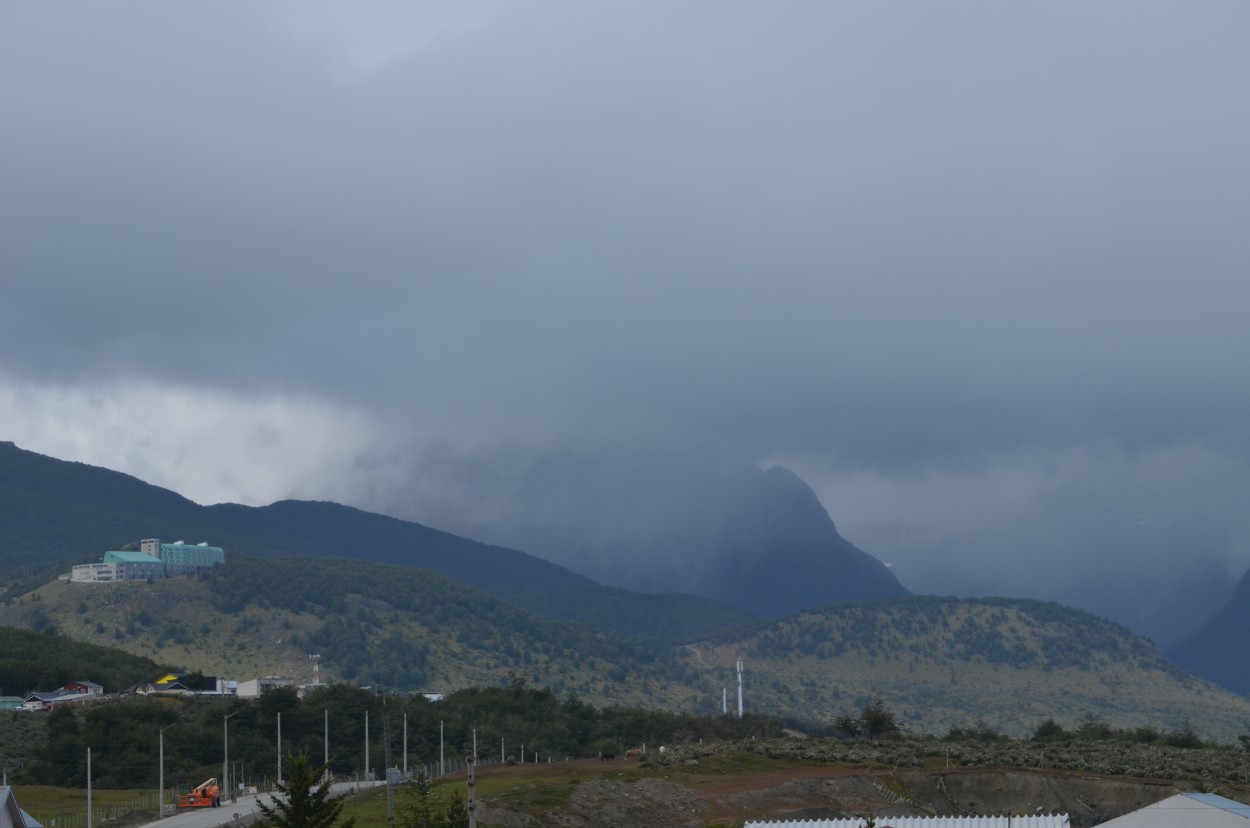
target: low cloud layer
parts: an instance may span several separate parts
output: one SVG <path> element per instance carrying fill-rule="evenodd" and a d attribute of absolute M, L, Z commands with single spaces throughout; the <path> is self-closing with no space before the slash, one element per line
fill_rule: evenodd
<path fill-rule="evenodd" d="M 420 457 L 431 448 L 661 440 L 712 445 L 763 464 L 781 457 L 816 486 L 845 535 L 895 566 L 912 589 L 1036 592 L 1084 562 L 1096 570 L 1152 572 L 1160 560 L 1235 572 L 1248 565 L 1243 511 L 1249 394 L 1237 358 L 1248 350 L 1250 175 L 1250 63 L 1242 42 L 1250 17 L 1245 3 L 1061 2 L 1029 7 L 978 2 L 887 4 L 630 3 L 501 2 L 213 4 L 79 4 L 71 15 L 32 3 L 0 12 L 0 103 L 7 116 L 0 179 L 0 389 L 7 439 L 58 456 L 116 466 L 203 500 L 259 502 L 293 494 L 380 506 L 426 486 Z"/>

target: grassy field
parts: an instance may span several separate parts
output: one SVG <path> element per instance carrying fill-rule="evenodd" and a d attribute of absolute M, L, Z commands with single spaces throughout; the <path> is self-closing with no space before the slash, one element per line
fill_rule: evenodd
<path fill-rule="evenodd" d="M 87 811 L 87 790 L 44 786 L 17 785 L 12 789 L 20 806 L 47 828 L 85 828 Z M 154 818 L 158 808 L 158 790 L 105 790 L 97 789 L 92 791 L 93 824 L 106 828 L 109 820 L 139 812 L 150 813 Z"/>
<path fill-rule="evenodd" d="M 646 768 L 623 761 L 606 763 L 595 760 L 578 760 L 557 763 L 482 767 L 477 773 L 477 796 L 482 801 L 536 818 L 548 813 L 568 808 L 577 786 L 600 780 L 631 783 L 646 779 L 660 779 L 698 791 L 702 788 L 733 786 L 748 780 L 810 775 L 814 773 L 843 771 L 856 766 L 840 763 L 776 759 L 754 754 L 739 753 L 706 758 L 697 764 L 660 768 Z M 376 789 L 351 797 L 344 808 L 343 817 L 356 816 L 358 828 L 384 828 L 387 824 L 386 795 L 384 790 Z M 467 789 L 464 774 L 440 780 L 432 786 L 431 800 L 437 813 L 454 795 L 465 796 Z M 393 805 L 397 824 L 402 824 L 401 811 L 414 803 L 413 785 L 404 785 L 395 790 Z"/>

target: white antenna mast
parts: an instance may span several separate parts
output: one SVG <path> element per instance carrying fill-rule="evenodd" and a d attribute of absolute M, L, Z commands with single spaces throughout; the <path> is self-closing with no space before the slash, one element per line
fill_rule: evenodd
<path fill-rule="evenodd" d="M 737 715 L 740 720 L 743 716 L 743 662 L 740 657 L 736 662 L 738 687 L 738 708 Z"/>

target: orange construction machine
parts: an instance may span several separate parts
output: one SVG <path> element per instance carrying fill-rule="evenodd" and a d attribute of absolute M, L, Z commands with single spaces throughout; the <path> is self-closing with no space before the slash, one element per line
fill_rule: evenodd
<path fill-rule="evenodd" d="M 211 778 L 185 794 L 180 794 L 177 799 L 177 805 L 178 809 L 191 808 L 219 807 L 220 803 L 220 790 L 216 778 Z"/>

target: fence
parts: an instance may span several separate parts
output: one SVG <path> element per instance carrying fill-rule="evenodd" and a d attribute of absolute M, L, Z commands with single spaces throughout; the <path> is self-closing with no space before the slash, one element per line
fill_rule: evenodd
<path fill-rule="evenodd" d="M 130 798 L 122 802 L 93 807 L 91 826 L 103 828 L 106 822 L 141 813 L 156 820 L 160 804 L 158 791 L 137 792 Z M 407 781 L 422 773 L 431 780 L 461 772 L 468 768 L 466 760 L 454 760 L 442 763 L 432 762 L 409 767 L 409 774 L 406 779 L 401 776 L 401 781 Z M 34 813 L 30 814 L 46 828 L 88 828 L 87 813 L 81 812 L 52 814 L 46 813 Z M 170 790 L 165 797 L 165 816 L 175 812 L 176 793 Z M 244 826 L 253 821 L 253 815 L 245 815 L 237 819 L 226 819 L 225 825 Z M 350 776 L 339 775 L 336 782 L 360 784 L 361 774 Z M 500 764 L 500 760 L 479 759 L 478 767 Z M 223 796 L 223 811 L 228 807 Z"/>
<path fill-rule="evenodd" d="M 159 795 L 157 791 L 134 792 L 132 797 L 122 802 L 92 807 L 92 826 L 102 825 L 106 820 L 114 820 L 134 814 L 143 814 L 156 815 L 159 805 Z M 87 828 L 87 815 L 85 810 L 80 812 L 56 814 L 38 813 L 30 814 L 46 828 Z M 172 800 L 167 794 L 167 803 Z"/>

